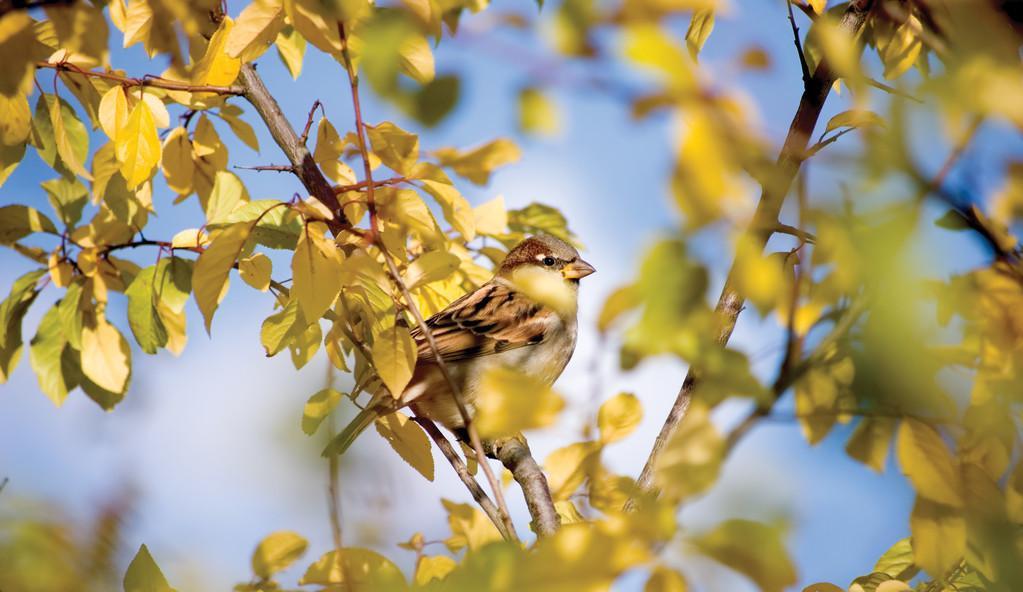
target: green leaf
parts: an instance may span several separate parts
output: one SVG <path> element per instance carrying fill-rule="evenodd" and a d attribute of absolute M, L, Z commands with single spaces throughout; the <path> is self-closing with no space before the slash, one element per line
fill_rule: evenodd
<path fill-rule="evenodd" d="M 232 212 L 242 204 L 250 201 L 249 194 L 238 176 L 228 171 L 217 171 L 212 190 L 206 202 L 206 209 L 207 224 L 211 225 L 225 222 Z"/>
<path fill-rule="evenodd" d="M 155 276 L 156 295 L 159 300 L 175 313 L 182 313 L 192 290 L 192 278 L 194 267 L 193 261 L 177 257 L 161 258 Z"/>
<path fill-rule="evenodd" d="M 229 273 L 236 261 L 253 227 L 253 223 L 238 223 L 228 226 L 218 234 L 208 248 L 200 255 L 195 264 L 192 282 L 195 299 L 204 318 L 206 330 L 210 333 L 213 316 L 227 290 Z"/>
<path fill-rule="evenodd" d="M 399 411 L 379 418 L 375 422 L 376 430 L 405 461 L 428 480 L 432 482 L 434 478 L 434 465 L 430 440 L 420 425 Z"/>
<path fill-rule="evenodd" d="M 32 340 L 29 354 L 31 365 L 39 381 L 40 389 L 59 408 L 68 395 L 69 387 L 65 381 L 62 368 L 62 353 L 67 342 L 61 317 L 59 304 L 48 310 L 40 322 L 35 336 Z"/>
<path fill-rule="evenodd" d="M 87 202 L 88 190 L 77 178 L 70 178 L 61 177 L 42 182 L 41 185 L 48 195 L 49 201 L 62 222 L 69 227 L 77 224 L 81 217 L 83 209 Z"/>
<path fill-rule="evenodd" d="M 238 265 L 239 273 L 242 279 L 253 288 L 264 292 L 268 290 L 271 283 L 272 269 L 272 262 L 264 253 L 257 253 L 249 257 L 239 260 Z"/>
<path fill-rule="evenodd" d="M 731 568 L 745 575 L 755 582 L 763 592 L 780 592 L 796 583 L 796 572 L 783 543 L 781 534 L 777 528 L 749 520 L 733 519 L 724 522 L 709 532 L 694 537 L 690 540 L 702 553 Z"/>
<path fill-rule="evenodd" d="M 76 282 L 69 285 L 58 306 L 60 315 L 62 330 L 67 341 L 73 348 L 80 350 L 83 316 L 79 306 L 82 294 L 82 285 Z"/>
<path fill-rule="evenodd" d="M 694 12 L 685 36 L 686 44 L 688 50 L 691 57 L 696 60 L 699 54 L 713 30 L 715 22 L 715 17 L 714 10 L 710 9 L 701 9 Z"/>
<path fill-rule="evenodd" d="M 220 229 L 234 223 L 259 221 L 251 233 L 252 238 L 258 243 L 271 248 L 293 250 L 303 227 L 299 218 L 281 202 L 276 200 L 257 200 L 243 203 L 228 215 L 222 223 L 212 224 L 207 228 L 214 230 Z"/>
<path fill-rule="evenodd" d="M 896 451 L 901 469 L 913 485 L 919 495 L 935 502 L 958 508 L 962 506 L 962 494 L 961 483 L 956 463 L 937 430 L 933 427 L 919 420 L 907 418 L 901 422 L 896 439 Z"/>
<path fill-rule="evenodd" d="M 123 582 L 124 592 L 177 592 L 169 584 L 159 567 L 154 560 L 147 547 L 143 544 L 131 562 L 125 574 Z"/>
<path fill-rule="evenodd" d="M 44 232 L 52 234 L 58 234 L 56 228 L 49 218 L 34 208 L 22 205 L 10 205 L 0 207 L 0 244 L 10 244 L 32 233 L 39 232 Z"/>
<path fill-rule="evenodd" d="M 332 388 L 325 388 L 312 395 L 305 404 L 301 424 L 303 432 L 307 435 L 313 435 L 317 430 L 323 421 L 331 412 L 336 406 L 341 399 L 342 395 L 341 393 Z"/>
<path fill-rule="evenodd" d="M 423 35 L 414 34 L 407 35 L 399 47 L 400 65 L 403 72 L 421 84 L 426 84 L 432 81 L 435 75 L 435 60 L 428 41 Z"/>
<path fill-rule="evenodd" d="M 142 270 L 127 288 L 125 294 L 128 299 L 128 322 L 134 337 L 143 351 L 149 354 L 155 354 L 159 348 L 166 345 L 168 338 L 168 334 L 157 311 L 157 303 L 156 276 L 158 269 L 158 265 L 153 265 Z"/>
<path fill-rule="evenodd" d="M 601 405 L 598 411 L 597 421 L 602 443 L 608 443 L 615 442 L 625 438 L 637 428 L 642 420 L 643 414 L 642 406 L 637 397 L 631 393 L 619 393 Z"/>
<path fill-rule="evenodd" d="M 321 585 L 335 588 L 337 584 L 346 583 L 345 587 L 354 590 L 400 590 L 406 587 L 404 577 L 399 569 L 387 558 L 373 551 L 367 549 L 347 547 L 339 551 L 329 551 L 309 567 L 299 581 L 299 585 Z"/>
<path fill-rule="evenodd" d="M 964 216 L 956 210 L 950 209 L 944 214 L 942 216 L 935 220 L 934 224 L 939 227 L 954 231 L 969 230 L 970 226 Z"/>
<path fill-rule="evenodd" d="M 912 579 L 919 570 L 913 562 L 913 551 L 910 539 L 906 538 L 894 544 L 875 564 L 873 571 L 887 574 L 896 579 L 906 581 Z"/>
<path fill-rule="evenodd" d="M 320 221 L 307 224 L 305 232 L 300 235 L 292 260 L 293 287 L 292 294 L 297 301 L 305 319 L 313 323 L 322 316 L 334 301 L 342 287 L 342 254 L 335 243 L 325 237 L 326 225 Z"/>
<path fill-rule="evenodd" d="M 253 554 L 251 560 L 253 572 L 261 579 L 268 579 L 276 573 L 285 569 L 305 553 L 308 545 L 306 539 L 296 533 L 288 531 L 281 531 L 269 535 L 260 542 Z"/>
<path fill-rule="evenodd" d="M 72 106 L 62 99 L 53 100 L 47 95 L 50 120 L 52 126 L 55 149 L 64 165 L 73 173 L 91 180 L 91 176 L 85 168 L 84 163 L 88 156 L 89 137 L 87 128 L 78 118 Z"/>
<path fill-rule="evenodd" d="M 416 345 L 409 333 L 408 329 L 402 326 L 392 325 L 375 335 L 371 350 L 371 354 L 373 365 L 382 381 L 393 397 L 398 398 L 404 390 L 411 378 L 415 366 L 417 354 Z"/>

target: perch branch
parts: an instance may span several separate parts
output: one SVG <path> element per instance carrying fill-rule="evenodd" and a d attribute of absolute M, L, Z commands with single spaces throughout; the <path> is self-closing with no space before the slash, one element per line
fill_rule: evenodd
<path fill-rule="evenodd" d="M 560 526 L 560 518 L 555 509 L 546 476 L 531 454 L 529 447 L 524 438 L 506 438 L 494 443 L 494 454 L 510 472 L 521 488 L 530 514 L 533 520 L 533 527 L 539 536 L 549 536 L 554 534 Z"/>
<path fill-rule="evenodd" d="M 799 168 L 809 142 L 835 78 L 828 63 L 822 60 L 805 87 L 776 164 L 777 174 L 764 184 L 754 217 L 747 234 L 759 251 L 763 249 L 774 231 L 782 205 Z M 690 368 L 662 427 L 655 440 L 651 451 L 637 482 L 639 491 L 655 496 L 659 493 L 653 482 L 654 469 L 662 451 L 686 415 L 698 380 L 694 369 Z M 737 269 L 734 261 L 716 306 L 716 313 L 720 321 L 716 343 L 723 346 L 728 342 L 745 301 L 736 286 Z M 874 0 L 853 0 L 844 13 L 839 26 L 856 37 L 863 27 Z M 627 510 L 635 509 L 636 501 L 634 497 L 624 505 Z"/>

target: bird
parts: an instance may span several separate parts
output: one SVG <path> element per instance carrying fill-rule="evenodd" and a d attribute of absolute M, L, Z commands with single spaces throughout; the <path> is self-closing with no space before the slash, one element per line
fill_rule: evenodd
<path fill-rule="evenodd" d="M 595 272 L 595 268 L 581 258 L 575 247 L 553 235 L 539 234 L 525 238 L 510 250 L 490 280 L 456 300 L 424 322 L 435 340 L 438 353 L 458 389 L 471 419 L 483 375 L 492 368 L 507 367 L 536 378 L 548 385 L 553 384 L 571 359 L 577 339 L 577 300 L 580 280 Z M 397 397 L 381 386 L 364 408 L 323 450 L 324 457 L 344 453 L 362 432 L 378 418 L 408 407 L 416 414 L 441 424 L 463 441 L 468 442 L 466 426 L 436 357 L 421 328 L 417 327 L 410 332 L 417 346 L 417 361 L 410 382 Z M 540 284 L 557 293 L 546 299 L 527 286 Z"/>

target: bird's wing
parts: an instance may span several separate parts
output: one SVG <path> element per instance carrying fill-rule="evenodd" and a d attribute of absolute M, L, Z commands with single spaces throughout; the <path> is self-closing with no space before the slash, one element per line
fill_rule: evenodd
<path fill-rule="evenodd" d="M 446 362 L 455 362 L 540 343 L 545 339 L 547 333 L 557 320 L 555 314 L 551 309 L 535 303 L 519 292 L 497 282 L 491 282 L 457 300 L 443 310 L 427 320 L 441 357 Z M 436 361 L 434 354 L 421 330 L 417 328 L 411 332 L 418 345 L 418 360 L 427 362 Z"/>

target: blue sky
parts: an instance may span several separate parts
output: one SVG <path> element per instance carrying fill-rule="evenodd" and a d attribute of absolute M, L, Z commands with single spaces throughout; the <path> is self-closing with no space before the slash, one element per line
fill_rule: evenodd
<path fill-rule="evenodd" d="M 258 340 L 259 324 L 271 311 L 271 298 L 236 282 L 214 321 L 212 341 L 202 330 L 197 309 L 189 304 L 190 341 L 182 357 L 134 353 L 133 387 L 114 413 L 105 413 L 78 391 L 58 411 L 39 391 L 26 359 L 0 393 L 0 474 L 12 479 L 0 500 L 0 513 L 11 498 L 28 497 L 49 501 L 77 520 L 85 520 L 98 503 L 130 482 L 140 495 L 127 543 L 132 548 L 145 541 L 178 589 L 223 589 L 249 575 L 248 556 L 259 539 L 276 529 L 296 530 L 311 540 L 310 560 L 330 546 L 324 495 L 325 470 L 312 443 L 299 430 L 302 403 L 324 383 L 323 354 L 298 373 L 285 357 L 265 358 Z M 623 389 L 636 393 L 645 404 L 645 418 L 638 432 L 609 451 L 608 464 L 625 474 L 637 474 L 683 377 L 685 366 L 667 358 L 652 359 L 628 374 L 618 371 L 612 346 L 598 353 L 592 322 L 607 292 L 628 280 L 644 248 L 679 223 L 668 190 L 674 122 L 664 114 L 637 122 L 619 100 L 591 90 L 556 87 L 553 92 L 562 116 L 562 133 L 550 138 L 523 138 L 515 131 L 515 92 L 530 81 L 530 71 L 467 43 L 445 40 L 437 51 L 438 72 L 462 74 L 462 98 L 455 112 L 436 129 L 423 130 L 368 93 L 363 96 L 367 122 L 392 120 L 422 134 L 422 147 L 469 146 L 500 136 L 513 136 L 523 149 L 523 160 L 495 175 L 489 187 L 459 186 L 475 204 L 502 194 L 512 208 L 540 200 L 561 208 L 588 249 L 583 255 L 599 269 L 582 289 L 582 332 L 576 356 L 558 385 L 572 403 L 561 426 L 530 436 L 537 458 L 578 438 L 578 418 L 585 417 L 594 387 L 606 398 Z M 877 475 L 845 457 L 842 448 L 850 430 L 840 427 L 818 447 L 808 448 L 794 422 L 764 422 L 733 453 L 714 492 L 683 510 L 683 525 L 698 531 L 728 517 L 785 518 L 792 524 L 787 542 L 799 568 L 800 586 L 825 579 L 843 585 L 870 568 L 885 548 L 907 534 L 912 493 L 891 462 L 885 475 Z M 420 530 L 431 540 L 444 537 L 447 522 L 438 498 L 470 499 L 442 459 L 437 462 L 437 481 L 430 485 L 400 461 L 376 436 L 366 435 L 353 449 L 342 476 L 346 538 L 379 548 L 408 568 L 413 557 L 393 545 Z M 801 90 L 784 4 L 775 0 L 746 0 L 721 17 L 700 59 L 709 76 L 724 85 L 737 85 L 758 111 L 763 134 L 777 145 L 787 129 Z M 292 123 L 300 127 L 313 99 L 320 99 L 338 130 L 351 128 L 351 102 L 341 68 L 311 51 L 299 81 L 293 84 L 272 50 L 259 60 L 259 70 Z M 926 230 L 920 255 L 927 270 L 940 277 L 978 262 L 984 253 L 967 239 Z M 745 312 L 732 343 L 753 354 L 757 373 L 770 379 L 783 341 L 774 321 Z M 39 182 L 53 175 L 31 154 L 0 191 L 0 205 L 29 202 L 48 210 Z M 670 548 L 699 590 L 749 590 L 749 581 L 680 549 Z M 202 218 L 195 197 L 173 208 L 166 190 L 155 196 L 159 217 L 146 232 L 148 238 L 166 238 Z M 286 198 L 302 188 L 290 175 L 239 171 L 253 198 Z M 218 127 L 236 165 L 286 162 L 265 131 L 256 126 L 263 152 L 256 154 L 233 139 L 224 125 Z M 931 171 L 946 155 L 940 129 L 926 114 L 916 126 L 920 157 Z M 707 297 L 714 298 L 730 259 L 723 237 L 703 236 L 695 242 L 718 281 Z M 996 131 L 986 133 L 966 161 L 988 163 L 987 154 L 1021 154 L 1020 142 Z M 752 44 L 767 48 L 774 61 L 767 72 L 738 74 L 729 61 Z M 114 62 L 134 74 L 163 69 L 146 65 L 137 47 L 115 53 Z M 0 251 L 0 287 L 28 269 L 25 259 Z M 819 168 L 811 174 L 811 195 L 837 195 L 835 172 Z M 516 32 L 500 39 L 543 55 L 541 37 Z M 48 289 L 27 318 L 25 336 L 31 336 L 43 310 L 59 296 Z M 830 98 L 822 121 L 848 106 L 846 94 Z M 726 425 L 741 415 L 742 404 L 727 404 L 717 418 Z M 509 493 L 518 525 L 529 523 L 517 491 Z M 835 149 L 836 160 L 853 151 L 851 138 Z M 642 85 L 643 78 L 613 69 L 608 73 Z M 482 27 L 487 16 L 465 18 L 462 26 Z M 519 9 L 519 3 L 499 0 L 491 9 Z M 156 252 L 134 254 L 141 264 L 155 260 Z M 279 277 L 287 276 L 285 260 L 275 256 Z M 618 588 L 635 589 L 641 582 L 627 577 Z M 123 300 L 114 313 L 112 319 L 123 319 Z M 596 355 L 599 373 L 590 372 Z M 283 580 L 299 576 L 292 568 Z"/>

